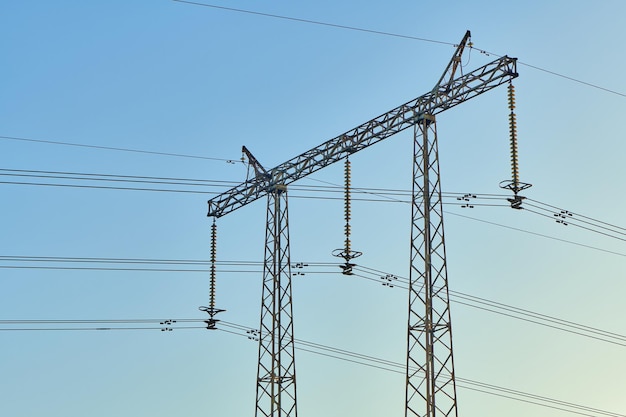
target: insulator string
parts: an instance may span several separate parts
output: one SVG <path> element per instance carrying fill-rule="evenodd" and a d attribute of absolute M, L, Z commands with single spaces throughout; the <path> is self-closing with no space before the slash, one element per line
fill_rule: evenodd
<path fill-rule="evenodd" d="M 509 119 L 510 152 L 511 170 L 511 181 L 502 181 L 499 187 L 513 191 L 514 197 L 507 199 L 511 203 L 511 207 L 515 209 L 522 209 L 522 200 L 526 197 L 518 196 L 519 192 L 530 187 L 530 184 L 520 182 L 519 175 L 518 150 L 517 137 L 517 124 L 515 110 L 515 88 L 510 80 L 509 82 L 507 96 L 508 97 Z"/>
<path fill-rule="evenodd" d="M 350 193 L 351 181 L 351 165 L 349 159 L 350 158 L 346 158 L 344 171 L 345 177 L 344 209 L 345 213 L 345 253 L 348 254 L 351 252 L 351 243 L 350 239 L 351 229 L 350 225 L 351 213 L 351 197 Z"/>
<path fill-rule="evenodd" d="M 340 266 L 344 275 L 352 275 L 352 269 L 356 264 L 349 262 L 353 259 L 363 254 L 357 251 L 352 251 L 350 238 L 351 232 L 351 227 L 350 223 L 351 217 L 351 164 L 347 155 L 345 162 L 344 169 L 344 179 L 345 183 L 344 190 L 344 217 L 345 221 L 344 232 L 345 234 L 344 249 L 337 249 L 333 251 L 333 255 L 344 259 L 345 263 Z"/>
<path fill-rule="evenodd" d="M 217 245 L 217 227 L 215 218 L 213 218 L 213 222 L 211 228 L 210 253 L 210 276 L 209 299 L 209 306 L 202 306 L 198 309 L 205 312 L 209 315 L 209 319 L 204 321 L 207 325 L 206 329 L 215 330 L 216 328 L 216 324 L 220 321 L 214 318 L 219 313 L 226 310 L 216 308 L 215 298 L 216 300 L 216 277 Z"/>
<path fill-rule="evenodd" d="M 216 285 L 216 254 L 217 232 L 217 228 L 216 223 L 214 218 L 211 228 L 211 239 L 210 260 L 211 264 L 210 271 L 210 299 L 209 308 L 214 311 L 215 307 Z"/>
<path fill-rule="evenodd" d="M 508 100 L 510 112 L 509 116 L 510 138 L 511 165 L 512 171 L 512 180 L 514 189 L 519 189 L 519 171 L 518 160 L 517 137 L 516 115 L 514 111 L 515 107 L 515 88 L 512 83 L 509 83 L 508 90 Z"/>

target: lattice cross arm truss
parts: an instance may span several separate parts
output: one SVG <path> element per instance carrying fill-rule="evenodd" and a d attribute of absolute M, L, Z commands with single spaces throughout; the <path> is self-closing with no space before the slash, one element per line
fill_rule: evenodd
<path fill-rule="evenodd" d="M 397 133 L 415 125 L 424 114 L 435 115 L 488 91 L 518 76 L 515 58 L 504 56 L 471 72 L 453 79 L 446 85 L 440 85 L 438 89 L 425 94 L 404 104 L 287 161 L 269 170 L 267 176 L 257 176 L 223 193 L 208 201 L 208 216 L 221 217 L 266 195 L 277 186 L 285 186 L 338 161 L 350 154 L 357 152 L 392 136 Z"/>

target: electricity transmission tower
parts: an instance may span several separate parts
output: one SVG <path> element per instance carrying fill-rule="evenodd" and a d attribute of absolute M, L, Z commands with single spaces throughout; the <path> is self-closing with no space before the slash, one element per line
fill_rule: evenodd
<path fill-rule="evenodd" d="M 287 206 L 287 185 L 413 126 L 414 136 L 410 284 L 407 351 L 405 417 L 455 417 L 457 411 L 443 223 L 435 115 L 490 90 L 516 77 L 516 59 L 505 56 L 464 75 L 457 75 L 461 70 L 461 57 L 470 37 L 469 30 L 457 47 L 452 59 L 433 90 L 356 127 L 267 171 L 245 150 L 256 176 L 208 201 L 208 216 L 221 217 L 264 196 L 268 196 L 265 251 L 257 381 L 256 416 L 297 417 L 296 388 Z"/>

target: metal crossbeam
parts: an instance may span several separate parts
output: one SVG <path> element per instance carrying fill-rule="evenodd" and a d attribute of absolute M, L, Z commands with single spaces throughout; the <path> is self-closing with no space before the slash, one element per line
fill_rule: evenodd
<path fill-rule="evenodd" d="M 243 149 L 256 173 L 255 177 L 208 201 L 208 216 L 221 217 L 264 196 L 268 196 L 266 238 L 257 381 L 257 405 L 255 417 L 296 417 L 296 389 L 287 203 L 287 188 L 289 184 L 410 127 L 414 127 L 414 138 L 410 282 L 407 348 L 405 417 L 456 417 L 457 411 L 443 223 L 435 115 L 488 91 L 517 77 L 516 59 L 504 56 L 467 74 L 454 78 L 461 67 L 461 55 L 471 35 L 467 32 L 439 81 L 431 91 L 285 162 L 270 170 L 265 170 L 247 150 Z"/>
<path fill-rule="evenodd" d="M 516 77 L 516 59 L 504 56 L 465 75 L 459 77 L 433 91 L 427 93 L 371 120 L 275 167 L 268 171 L 268 176 L 257 176 L 208 201 L 208 216 L 221 217 L 266 195 L 271 188 L 277 184 L 287 185 L 338 161 L 350 154 L 357 152 L 394 135 L 416 124 L 423 114 L 435 115 L 488 91 Z"/>

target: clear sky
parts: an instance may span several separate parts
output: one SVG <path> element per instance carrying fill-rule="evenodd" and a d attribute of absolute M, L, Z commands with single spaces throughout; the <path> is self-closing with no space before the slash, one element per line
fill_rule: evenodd
<path fill-rule="evenodd" d="M 459 416 L 505 415 L 509 416 L 626 415 L 626 338 L 624 205 L 626 80 L 623 75 L 626 4 L 622 1 L 352 1 L 209 1 L 205 3 L 439 41 L 435 43 L 162 0 L 54 1 L 0 1 L 1 76 L 0 111 L 0 284 L 0 415 L 18 417 L 245 416 L 254 413 L 257 346 L 232 325 L 258 328 L 266 203 L 262 199 L 218 220 L 217 307 L 226 309 L 220 331 L 203 330 L 198 306 L 208 305 L 210 229 L 206 200 L 247 178 L 246 166 L 239 162 L 241 145 L 246 145 L 268 169 L 430 90 L 443 72 L 458 42 L 469 28 L 475 48 L 464 53 L 463 71 L 470 71 L 505 54 L 520 59 L 516 89 L 521 181 L 532 183 L 524 211 L 510 210 L 498 183 L 510 178 L 506 86 L 501 86 L 437 116 L 443 191 L 448 194 L 444 210 L 458 392 Z M 289 204 L 292 261 L 309 264 L 293 279 L 295 336 L 300 340 L 399 363 L 405 362 L 407 293 L 402 280 L 408 276 L 410 208 L 406 194 L 384 192 L 410 189 L 412 135 L 404 132 L 353 156 L 353 186 L 368 189 L 371 194 L 353 194 L 352 248 L 363 252 L 357 276 L 342 276 L 331 253 L 343 243 L 342 193 L 320 191 L 323 181 L 341 186 L 343 166 L 332 166 L 292 185 Z M 403 416 L 405 377 L 389 364 L 374 369 L 375 362 L 300 344 L 296 352 L 299 416 Z M 462 208 L 455 196 L 475 193 L 474 208 Z M 395 288 L 382 287 L 380 277 L 388 273 L 399 277 Z M 566 227 L 555 221 L 561 209 L 573 212 Z M 157 320 L 179 319 L 166 333 Z M 44 320 L 86 321 L 82 323 L 48 323 Z"/>

